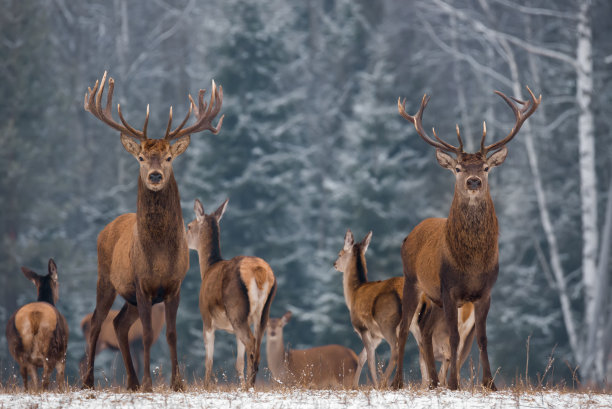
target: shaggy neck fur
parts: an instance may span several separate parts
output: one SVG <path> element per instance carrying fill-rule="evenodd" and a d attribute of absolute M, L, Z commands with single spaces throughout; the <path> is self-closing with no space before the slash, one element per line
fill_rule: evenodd
<path fill-rule="evenodd" d="M 493 203 L 488 190 L 482 199 L 471 205 L 468 199 L 462 198 L 456 191 L 447 221 L 446 238 L 447 244 L 457 266 L 464 271 L 483 271 L 493 266 L 497 261 L 498 224 Z"/>

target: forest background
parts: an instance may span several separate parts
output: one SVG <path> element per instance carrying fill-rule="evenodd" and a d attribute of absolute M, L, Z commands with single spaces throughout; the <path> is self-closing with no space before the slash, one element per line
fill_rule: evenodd
<path fill-rule="evenodd" d="M 282 0 L 72 1 L 1 0 L 0 23 L 0 324 L 4 324 L 17 307 L 35 299 L 35 289 L 19 272 L 22 265 L 46 274 L 47 259 L 56 259 L 60 280 L 60 309 L 70 324 L 67 375 L 76 382 L 85 344 L 78 323 L 95 306 L 96 235 L 120 213 L 136 211 L 137 162 L 122 148 L 118 134 L 83 111 L 83 95 L 106 70 L 116 79 L 115 98 L 130 123 L 137 124 L 151 105 L 150 135 L 162 134 L 171 104 L 177 118 L 186 114 L 189 94 L 210 86 L 211 78 L 223 86 L 225 122 L 219 135 L 195 134 L 188 150 L 174 165 L 186 223 L 193 219 L 193 199 L 199 198 L 208 212 L 231 198 L 220 228 L 223 256 L 256 255 L 269 261 L 279 281 L 271 316 L 279 316 L 289 308 L 295 316 L 284 334 L 294 349 L 339 342 L 359 352 L 361 343 L 351 326 L 342 291 L 342 276 L 332 267 L 348 227 L 359 240 L 371 229 L 374 235 L 367 257 L 371 281 L 402 275 L 400 249 L 403 238 L 424 217 L 446 217 L 452 200 L 454 178 L 436 163 L 434 150 L 419 138 L 411 125 L 397 114 L 396 98 L 406 96 L 408 113 L 416 112 L 423 93 L 432 95 L 423 123 L 452 143 L 458 122 L 468 150 L 475 151 L 486 119 L 489 142 L 506 136 L 514 122 L 512 112 L 492 90 L 527 99 L 525 84 L 544 98 L 541 106 L 510 144 L 508 160 L 491 174 L 491 189 L 500 225 L 500 272 L 488 320 L 489 352 L 498 384 L 510 384 L 526 374 L 534 381 L 575 384 L 575 380 L 602 383 L 610 376 L 612 335 L 609 256 L 612 227 L 612 24 L 612 3 L 605 0 L 440 0 L 422 1 L 314 0 L 291 2 Z M 197 253 L 191 252 L 191 267 L 183 284 L 178 321 L 179 358 L 188 380 L 202 377 L 204 355 L 198 299 L 200 281 Z M 235 342 L 232 336 L 217 333 L 215 366 L 233 379 Z M 409 337 L 406 356 L 407 379 L 420 380 L 415 342 Z M 109 353 L 97 359 L 98 376 L 122 371 L 121 360 Z M 17 374 L 4 337 L 0 338 L 1 379 Z M 169 362 L 164 335 L 154 346 L 153 363 L 166 373 Z M 388 357 L 387 346 L 380 348 L 380 357 Z"/>

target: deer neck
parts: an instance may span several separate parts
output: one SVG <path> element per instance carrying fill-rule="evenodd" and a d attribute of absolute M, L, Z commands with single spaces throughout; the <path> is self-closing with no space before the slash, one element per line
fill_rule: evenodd
<path fill-rule="evenodd" d="M 451 207 L 446 226 L 446 240 L 448 248 L 454 260 L 463 271 L 470 271 L 474 270 L 481 271 L 488 269 L 497 263 L 497 253 L 498 223 L 493 203 L 488 190 L 483 198 L 473 202 L 461 197 L 456 191 Z"/>
<path fill-rule="evenodd" d="M 55 305 L 54 298 L 54 293 L 53 289 L 49 283 L 47 282 L 43 282 L 37 292 L 37 301 L 40 302 L 46 302 L 52 305 Z"/>
<path fill-rule="evenodd" d="M 285 349 L 283 336 L 281 333 L 277 339 L 272 340 L 268 337 L 266 344 L 266 351 L 269 369 L 274 377 L 280 379 L 284 379 L 287 371 L 287 360 L 285 354 Z"/>
<path fill-rule="evenodd" d="M 211 225 L 211 230 L 203 233 L 200 237 L 200 244 L 197 251 L 199 259 L 201 276 L 203 277 L 210 267 L 222 259 L 220 247 L 220 233 L 218 224 Z"/>
<path fill-rule="evenodd" d="M 147 189 L 139 175 L 138 182 L 137 211 L 137 228 L 139 241 L 148 247 L 170 249 L 174 248 L 178 249 L 186 239 L 179 193 L 177 184 L 173 174 L 170 174 L 169 179 L 163 189 L 155 192 Z"/>
<path fill-rule="evenodd" d="M 367 275 L 367 268 L 365 256 L 359 252 L 353 256 L 349 262 L 343 276 L 343 283 L 345 300 L 350 311 L 352 305 L 353 295 L 359 287 L 368 282 Z"/>

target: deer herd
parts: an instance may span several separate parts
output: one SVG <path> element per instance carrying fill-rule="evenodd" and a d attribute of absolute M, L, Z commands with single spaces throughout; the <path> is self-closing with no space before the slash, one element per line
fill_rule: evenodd
<path fill-rule="evenodd" d="M 201 281 L 199 297 L 205 353 L 205 385 L 211 382 L 216 329 L 234 333 L 237 344 L 236 370 L 242 385 L 249 389 L 255 385 L 263 336 L 267 333 L 266 356 L 272 379 L 282 384 L 324 388 L 356 388 L 359 384 L 362 370 L 367 360 L 370 377 L 375 387 L 402 388 L 404 351 L 409 331 L 416 339 L 423 385 L 433 389 L 440 383 L 452 390 L 460 388 L 460 369 L 470 352 L 475 335 L 479 351 L 483 387 L 496 390 L 488 359 L 486 325 L 492 290 L 498 274 L 498 223 L 487 180 L 491 169 L 504 163 L 507 153 L 506 145 L 542 102 L 527 88 L 531 100 L 524 101 L 496 92 L 515 114 L 515 125 L 505 138 L 485 146 L 486 127 L 484 123 L 479 152 L 467 154 L 457 125 L 458 147 L 446 142 L 433 131 L 433 139 L 424 131 L 421 120 L 429 99 L 425 94 L 414 117 L 406 113 L 405 102 L 398 100 L 399 114 L 413 124 L 419 137 L 436 149 L 436 161 L 455 175 L 454 195 L 447 218 L 428 218 L 419 223 L 404 240 L 401 249 L 404 276 L 369 282 L 365 254 L 373 237 L 371 231 L 357 244 L 349 228 L 333 267 L 343 274 L 342 287 L 353 328 L 364 344 L 359 355 L 343 345 L 326 345 L 303 350 L 285 348 L 282 328 L 290 322 L 291 311 L 278 318 L 269 318 L 269 311 L 277 290 L 277 281 L 270 265 L 259 257 L 243 256 L 223 260 L 220 249 L 220 221 L 226 210 L 228 199 L 208 215 L 197 198 L 194 205 L 195 219 L 184 228 L 178 185 L 171 165 L 188 148 L 191 135 L 207 130 L 215 134 L 222 128 L 223 116 L 212 126 L 222 107 L 223 89 L 213 84 L 209 103 L 204 102 L 205 89 L 199 91 L 197 106 L 190 94 L 188 113 L 176 128 L 172 129 L 172 107 L 163 139 L 148 138 L 149 107 L 141 130 L 129 125 L 117 104 L 119 123 L 111 115 L 114 81 L 105 74 L 85 95 L 84 109 L 119 133 L 122 145 L 139 163 L 136 212 L 120 215 L 103 229 L 97 239 L 98 271 L 95 310 L 83 318 L 81 327 L 88 345 L 80 365 L 83 388 L 94 388 L 94 366 L 96 355 L 104 349 L 120 350 L 125 368 L 128 390 L 152 391 L 150 350 L 165 324 L 171 363 L 171 388 L 176 391 L 185 389 L 178 362 L 176 326 L 181 284 L 189 268 L 189 248 L 198 251 Z M 64 389 L 66 356 L 69 332 L 67 322 L 55 305 L 58 300 L 58 273 L 54 259 L 49 259 L 47 276 L 41 276 L 22 266 L 22 273 L 37 287 L 37 301 L 22 306 L 10 317 L 5 331 L 10 353 L 18 363 L 25 389 L 38 389 L 38 368 L 43 367 L 42 387 L 48 389 L 54 367 L 59 388 Z M 383 339 L 389 344 L 391 355 L 384 371 L 379 375 L 375 350 Z M 142 384 L 138 379 L 130 348 L 142 353 Z M 119 311 L 110 309 L 118 293 L 125 302 Z M 195 124 L 185 127 L 194 109 Z M 106 88 L 106 104 L 101 103 Z M 438 373 L 435 361 L 441 362 Z"/>

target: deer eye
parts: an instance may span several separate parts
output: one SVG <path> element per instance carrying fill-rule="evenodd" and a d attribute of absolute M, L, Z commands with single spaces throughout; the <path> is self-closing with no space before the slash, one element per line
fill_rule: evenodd
<path fill-rule="evenodd" d="M 484 171 L 487 172 L 489 171 L 489 167 L 488 166 L 484 168 Z"/>
<path fill-rule="evenodd" d="M 461 169 L 457 167 L 456 166 L 455 171 L 458 173 L 462 172 L 461 171 Z"/>
<path fill-rule="evenodd" d="M 144 159 L 141 155 L 140 157 L 139 155 L 138 160 L 142 162 L 143 160 L 144 162 Z"/>
<path fill-rule="evenodd" d="M 168 162 L 170 162 L 172 158 L 170 155 L 166 160 Z"/>

